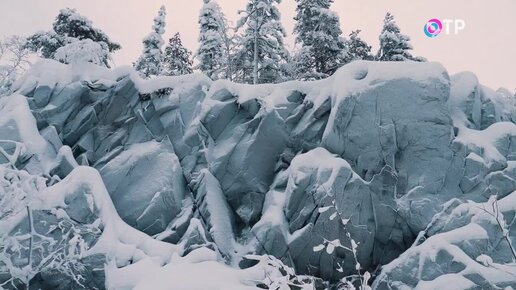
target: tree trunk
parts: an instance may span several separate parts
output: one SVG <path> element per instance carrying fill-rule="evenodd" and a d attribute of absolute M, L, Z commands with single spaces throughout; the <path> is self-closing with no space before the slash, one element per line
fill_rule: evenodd
<path fill-rule="evenodd" d="M 258 29 L 255 30 L 254 39 L 254 47 L 253 66 L 253 84 L 257 84 L 258 82 Z"/>
<path fill-rule="evenodd" d="M 231 41 L 227 36 L 224 36 L 226 49 L 225 53 L 226 53 L 227 66 L 226 73 L 226 78 L 230 80 L 231 81 L 233 81 L 233 66 L 232 68 L 233 62 L 231 52 Z"/>

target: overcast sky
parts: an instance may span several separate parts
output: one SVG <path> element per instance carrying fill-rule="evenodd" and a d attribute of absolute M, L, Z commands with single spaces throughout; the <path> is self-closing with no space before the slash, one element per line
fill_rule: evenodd
<path fill-rule="evenodd" d="M 394 14 L 402 32 L 411 36 L 415 54 L 443 63 L 451 73 L 467 70 L 475 72 L 481 82 L 495 89 L 502 86 L 514 91 L 516 87 L 516 0 L 387 0 L 336 0 L 332 8 L 340 15 L 342 29 L 346 35 L 352 30 L 361 28 L 363 37 L 376 50 L 383 17 L 388 10 Z M 0 36 L 14 34 L 27 35 L 39 30 L 50 30 L 53 19 L 61 8 L 68 7 L 78 8 L 79 12 L 92 20 L 96 26 L 104 30 L 114 40 L 122 44 L 123 49 L 113 56 L 117 65 L 131 64 L 140 54 L 142 47 L 141 40 L 150 30 L 153 19 L 162 3 L 167 6 L 167 17 L 166 38 L 170 37 L 176 32 L 180 32 L 185 45 L 191 50 L 197 49 L 198 26 L 198 16 L 203 0 L 0 0 Z M 436 38 L 427 38 L 423 32 L 424 23 L 431 18 L 450 19 L 463 19 L 468 26 L 458 35 L 441 35 Z M 294 24 L 295 0 L 284 0 L 279 9 L 282 13 L 282 20 L 288 35 L 287 44 L 293 45 L 292 29 Z M 237 11 L 245 6 L 246 0 L 218 0 L 229 20 L 235 23 L 238 17 Z"/>

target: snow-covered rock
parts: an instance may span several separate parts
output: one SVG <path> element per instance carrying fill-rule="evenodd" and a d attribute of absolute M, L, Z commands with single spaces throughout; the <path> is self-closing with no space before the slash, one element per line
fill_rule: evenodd
<path fill-rule="evenodd" d="M 99 169 L 111 198 L 122 218 L 131 225 L 151 235 L 162 232 L 171 221 L 175 217 L 181 212 L 183 201 L 186 197 L 187 193 L 186 185 L 180 163 L 169 142 L 158 143 L 153 141 L 133 144 Z"/>
<path fill-rule="evenodd" d="M 464 113 L 470 127 L 476 129 L 484 129 L 496 122 L 505 121 L 516 122 L 516 99 L 510 93 L 506 93 L 502 90 L 496 92 L 480 84 L 476 76 L 470 72 L 463 72 L 451 76 L 451 91 L 449 103 L 452 110 L 458 110 Z"/>
<path fill-rule="evenodd" d="M 400 282 L 392 287 L 441 287 L 451 274 L 465 285 L 511 285 L 491 275 L 457 275 L 453 258 L 508 267 L 507 250 L 470 252 L 468 247 L 476 238 L 488 243 L 496 241 L 479 233 L 481 228 L 491 234 L 485 222 L 475 223 L 472 218 L 460 225 L 445 218 L 453 204 L 482 204 L 495 194 L 505 204 L 516 189 L 516 136 L 514 98 L 501 91 L 495 92 L 480 85 L 474 75 L 465 72 L 451 77 L 441 65 L 434 63 L 353 61 L 325 80 L 253 86 L 221 80 L 213 82 L 201 74 L 143 80 L 130 68 L 107 69 L 88 63 L 65 65 L 52 61 L 44 61 L 35 65 L 17 85 L 17 95 L 0 99 L 0 149 L 0 163 L 46 178 L 44 192 L 59 192 L 62 196 L 90 194 L 97 209 L 93 215 L 102 223 L 101 235 L 88 246 L 107 260 L 107 285 L 119 289 L 148 288 L 168 281 L 183 269 L 200 272 L 214 270 L 229 283 L 211 286 L 223 289 L 256 287 L 255 280 L 263 281 L 264 264 L 275 264 L 274 269 L 287 267 L 300 274 L 314 275 L 332 282 L 358 271 L 372 271 L 388 263 L 375 283 L 378 290 L 388 281 Z M 441 239 L 446 243 L 438 243 L 449 255 L 428 256 L 430 263 L 412 267 L 427 277 L 422 281 L 406 278 L 407 268 Z M 65 209 L 78 225 L 90 224 L 90 216 L 83 206 L 73 206 Z M 282 260 L 258 264 L 247 258 L 249 254 L 270 255 Z M 410 247 L 421 230 L 429 238 Z M 471 238 L 459 231 L 464 227 L 471 227 Z M 287 281 L 306 281 L 290 273 Z M 198 255 L 203 258 L 192 264 L 186 261 Z M 183 276 L 180 285 L 194 283 Z M 191 289 L 203 289 L 203 284 L 192 284 Z M 160 278 L 152 280 L 153 272 Z M 441 266 L 449 270 L 435 270 Z"/>
<path fill-rule="evenodd" d="M 398 258 L 384 267 L 373 285 L 373 289 L 511 289 L 516 286 L 516 251 L 514 245 L 516 241 L 516 225 L 514 221 L 516 210 L 516 191 L 499 200 L 492 198 L 485 203 L 465 202 L 454 199 L 444 205 L 443 211 L 436 215 L 425 231 L 421 233 L 415 245 L 409 249 Z"/>
<path fill-rule="evenodd" d="M 296 156 L 285 174 L 279 176 L 268 194 L 262 218 L 254 228 L 258 241 L 276 241 L 264 243 L 262 251 L 273 254 L 287 261 L 291 259 L 297 270 L 306 274 L 310 273 L 328 279 L 336 279 L 340 274 L 336 269 L 343 268 L 346 275 L 355 274 L 355 261 L 351 258 L 353 253 L 340 249 L 331 253 L 324 251 L 312 252 L 313 248 L 328 241 L 340 240 L 341 244 L 350 248 L 351 241 L 348 234 L 359 244 L 359 261 L 364 268 L 369 268 L 375 265 L 387 263 L 395 258 L 411 243 L 411 233 L 406 223 L 396 212 L 394 191 L 396 184 L 396 175 L 388 165 L 370 182 L 366 182 L 352 170 L 351 166 L 344 160 L 333 155 L 323 148 L 317 148 L 304 154 Z"/>

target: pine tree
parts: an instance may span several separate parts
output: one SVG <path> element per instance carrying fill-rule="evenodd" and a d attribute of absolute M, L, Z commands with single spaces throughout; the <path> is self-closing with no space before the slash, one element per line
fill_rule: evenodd
<path fill-rule="evenodd" d="M 217 2 L 209 0 L 203 0 L 204 4 L 200 12 L 199 19 L 200 30 L 199 39 L 199 48 L 196 54 L 199 63 L 196 68 L 203 72 L 209 77 L 213 79 L 228 78 L 230 79 L 232 74 L 232 67 L 230 59 L 230 51 L 231 39 L 228 34 L 228 26 L 226 18 Z"/>
<path fill-rule="evenodd" d="M 141 76 L 145 78 L 161 74 L 163 57 L 161 49 L 164 43 L 162 36 L 165 31 L 165 24 L 166 11 L 164 6 L 161 6 L 157 16 L 154 18 L 154 22 L 151 33 L 143 39 L 143 53 L 134 65 L 136 70 L 139 71 Z"/>
<path fill-rule="evenodd" d="M 88 59 L 98 59 L 100 56 L 100 63 L 109 67 L 110 57 L 110 53 L 120 49 L 121 47 L 118 43 L 111 41 L 109 37 L 101 30 L 93 26 L 91 21 L 78 13 L 75 9 L 65 8 L 60 11 L 53 24 L 53 30 L 46 32 L 39 32 L 27 37 L 26 48 L 32 51 L 39 53 L 45 58 L 55 58 L 56 52 L 60 49 L 64 50 L 68 52 L 72 51 L 83 56 L 88 53 L 89 47 L 79 44 L 88 43 L 91 39 L 99 50 L 94 53 L 98 54 Z M 74 59 L 73 55 L 66 59 Z M 84 47 L 84 49 L 77 49 L 77 47 Z M 62 60 L 61 61 L 66 63 L 66 61 Z"/>
<path fill-rule="evenodd" d="M 374 58 L 371 52 L 371 47 L 364 41 L 359 37 L 360 30 L 356 30 L 351 32 L 349 36 L 348 47 L 348 62 L 355 60 L 373 60 Z"/>
<path fill-rule="evenodd" d="M 237 24 L 237 28 L 245 27 L 243 34 L 238 37 L 238 49 L 234 57 L 235 67 L 238 67 L 237 75 L 237 79 L 242 82 L 257 84 L 258 83 L 270 83 L 279 82 L 288 78 L 285 67 L 288 57 L 288 53 L 284 46 L 285 31 L 280 22 L 280 13 L 276 5 L 282 0 L 250 0 L 246 7 L 246 11 L 241 11 L 244 15 Z"/>
<path fill-rule="evenodd" d="M 190 74 L 193 72 L 192 67 L 191 52 L 183 46 L 179 33 L 175 33 L 174 37 L 170 38 L 168 43 L 164 50 L 163 65 L 163 75 L 174 76 L 179 75 Z"/>
<path fill-rule="evenodd" d="M 301 49 L 295 57 L 296 69 L 296 73 L 300 79 L 318 79 L 326 77 L 334 73 L 336 69 L 345 63 L 347 50 L 346 45 L 346 40 L 341 36 L 340 21 L 338 15 L 329 9 L 334 0 L 297 0 L 296 17 L 293 19 L 296 20 L 294 31 L 296 35 L 296 43 L 301 45 Z"/>
<path fill-rule="evenodd" d="M 412 56 L 409 51 L 413 49 L 412 45 L 410 43 L 410 37 L 401 33 L 400 29 L 396 23 L 394 17 L 391 13 L 387 13 L 384 20 L 384 25 L 381 33 L 379 37 L 380 43 L 380 48 L 377 54 L 377 60 L 384 61 L 404 61 L 411 60 L 418 61 L 422 61 L 425 59 L 421 58 Z"/>

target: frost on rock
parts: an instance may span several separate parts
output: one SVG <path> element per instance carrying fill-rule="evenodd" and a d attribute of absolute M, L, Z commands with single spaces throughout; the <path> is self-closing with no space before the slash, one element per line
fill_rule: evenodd
<path fill-rule="evenodd" d="M 506 274 L 514 270 L 507 240 L 514 244 L 512 197 L 516 188 L 516 128 L 514 122 L 514 100 L 502 91 L 494 92 L 480 85 L 472 74 L 463 73 L 451 76 L 437 63 L 356 61 L 343 67 L 331 77 L 317 81 L 259 85 L 236 84 L 225 80 L 213 81 L 201 74 L 143 79 L 131 68 L 108 69 L 89 63 L 63 64 L 45 59 L 15 84 L 16 94 L 0 99 L 0 166 L 42 181 L 34 196 L 47 195 L 44 208 L 32 207 L 38 220 L 48 220 L 47 227 L 69 218 L 88 251 L 77 260 L 87 266 L 101 262 L 106 286 L 118 289 L 185 289 L 178 286 L 191 285 L 190 289 L 206 289 L 205 281 L 185 274 L 217 275 L 209 289 L 274 289 L 293 284 L 302 289 L 324 289 L 346 277 L 371 274 L 377 290 L 388 284 L 395 289 L 432 289 L 446 287 L 450 278 L 458 282 L 458 289 L 515 286 Z M 493 201 L 496 196 L 508 231 L 497 230 L 497 223 L 477 209 Z M 26 200 L 12 200 L 11 206 L 22 210 L 4 224 L 27 228 Z M 51 274 L 37 281 L 46 283 L 67 275 Z M 97 232 L 91 239 L 82 231 L 94 224 Z M 2 237 L 12 238 L 15 233 L 1 229 Z M 89 264 L 80 259 L 96 255 L 96 261 Z M 12 187 L 12 177 L 4 183 Z"/>

